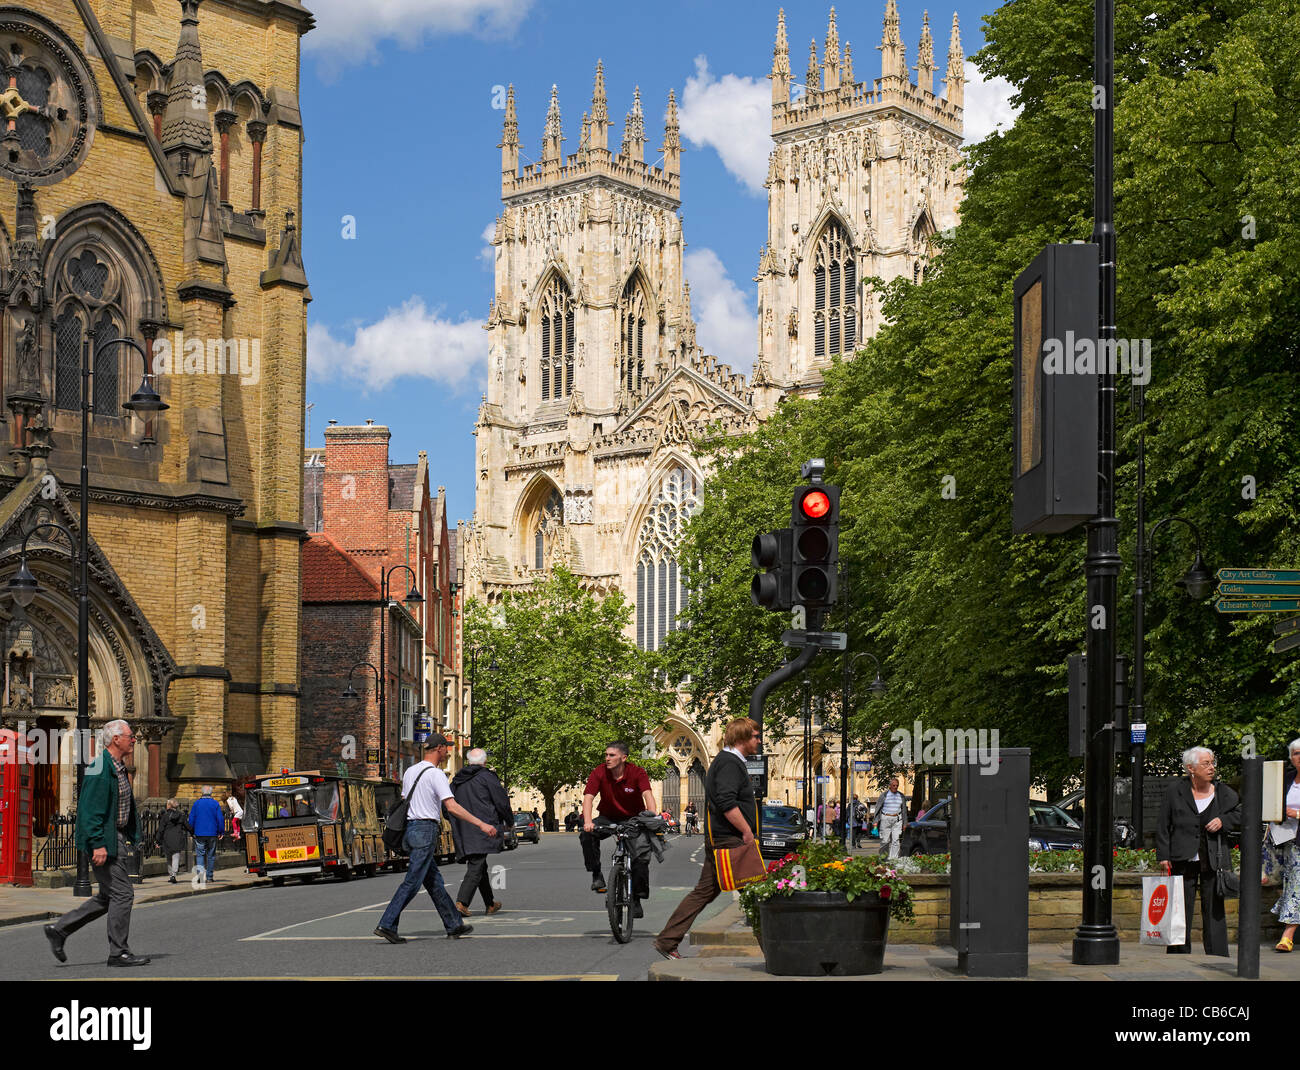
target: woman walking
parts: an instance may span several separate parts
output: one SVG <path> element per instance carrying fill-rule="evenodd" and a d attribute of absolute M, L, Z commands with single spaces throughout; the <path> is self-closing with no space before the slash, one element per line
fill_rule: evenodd
<path fill-rule="evenodd" d="M 178 799 L 172 798 L 167 800 L 166 806 L 156 838 L 157 845 L 168 862 L 169 883 L 176 883 L 182 856 L 188 841 L 188 835 L 183 815 L 178 808 Z"/>
<path fill-rule="evenodd" d="M 1281 876 L 1282 891 L 1272 911 L 1284 926 L 1283 936 L 1275 946 L 1277 952 L 1292 952 L 1297 927 L 1300 923 L 1300 851 L 1295 843 L 1300 824 L 1300 737 L 1289 744 L 1290 767 L 1284 771 L 1282 790 L 1284 821 L 1269 824 L 1264 841 L 1264 872 L 1262 883 L 1268 884 L 1273 876 Z"/>

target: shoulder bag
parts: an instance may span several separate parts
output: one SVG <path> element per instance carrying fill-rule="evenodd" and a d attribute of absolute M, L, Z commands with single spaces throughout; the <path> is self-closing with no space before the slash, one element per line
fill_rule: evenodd
<path fill-rule="evenodd" d="M 421 778 L 428 772 L 427 768 L 419 773 L 409 793 L 402 800 L 385 818 L 382 838 L 385 845 L 390 851 L 398 852 L 402 849 L 404 833 L 406 828 L 410 797 L 414 792 Z"/>

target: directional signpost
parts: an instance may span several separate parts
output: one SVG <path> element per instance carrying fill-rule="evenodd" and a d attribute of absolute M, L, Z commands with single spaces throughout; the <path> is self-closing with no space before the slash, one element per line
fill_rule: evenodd
<path fill-rule="evenodd" d="M 1233 568 L 1222 568 L 1215 573 L 1219 581 L 1215 609 L 1221 613 L 1284 612 L 1294 613 L 1300 612 L 1300 570 Z"/>
<path fill-rule="evenodd" d="M 1273 653 L 1280 653 L 1300 646 L 1300 615 L 1279 621 L 1274 626 L 1274 632 L 1277 637 L 1274 642 Z"/>

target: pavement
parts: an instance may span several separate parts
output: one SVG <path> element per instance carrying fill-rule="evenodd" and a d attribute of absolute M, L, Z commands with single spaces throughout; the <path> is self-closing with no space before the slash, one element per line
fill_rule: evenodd
<path fill-rule="evenodd" d="M 1191 955 L 1169 955 L 1164 948 L 1122 941 L 1119 964 L 1112 966 L 1077 966 L 1071 962 L 1071 944 L 1030 943 L 1028 955 L 1029 977 L 1015 980 L 1046 981 L 1237 981 L 1237 948 L 1231 945 L 1229 958 L 1209 958 L 1195 945 Z M 688 937 L 690 946 L 682 945 L 682 959 L 652 963 L 648 975 L 650 981 L 790 981 L 794 978 L 773 976 L 764 971 L 764 958 L 735 901 L 709 920 L 695 925 Z M 958 957 L 955 949 L 916 944 L 887 944 L 883 973 L 864 977 L 822 977 L 798 978 L 810 981 L 957 981 L 984 980 L 966 977 L 958 971 Z M 1260 950 L 1260 981 L 1294 981 L 1300 973 L 1300 958 L 1274 951 L 1269 943 Z"/>

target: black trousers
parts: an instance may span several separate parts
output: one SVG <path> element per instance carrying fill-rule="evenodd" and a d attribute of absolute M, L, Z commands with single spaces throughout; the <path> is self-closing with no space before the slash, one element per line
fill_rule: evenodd
<path fill-rule="evenodd" d="M 1171 861 L 1172 874 L 1183 876 L 1184 899 L 1187 931 L 1184 945 L 1167 947 L 1167 953 L 1190 953 L 1193 909 L 1199 883 L 1200 888 L 1203 947 L 1206 955 L 1225 957 L 1229 954 L 1224 900 L 1217 892 L 1214 872 L 1205 860 L 1203 847 L 1199 861 Z"/>
<path fill-rule="evenodd" d="M 602 872 L 601 862 L 600 841 L 606 836 L 601 835 L 600 829 L 612 829 L 616 823 L 604 817 L 595 817 L 593 823 L 597 829 L 596 833 L 581 832 L 579 838 L 583 853 L 585 869 L 594 874 Z M 638 898 L 648 898 L 650 893 L 649 876 L 649 858 L 651 850 L 643 835 L 639 838 L 632 865 L 633 893 Z"/>
<path fill-rule="evenodd" d="M 488 871 L 487 854 L 474 854 L 466 856 L 467 860 L 466 872 L 455 899 L 463 905 L 469 907 L 476 891 L 480 891 L 485 907 L 493 906 L 494 900 Z"/>

